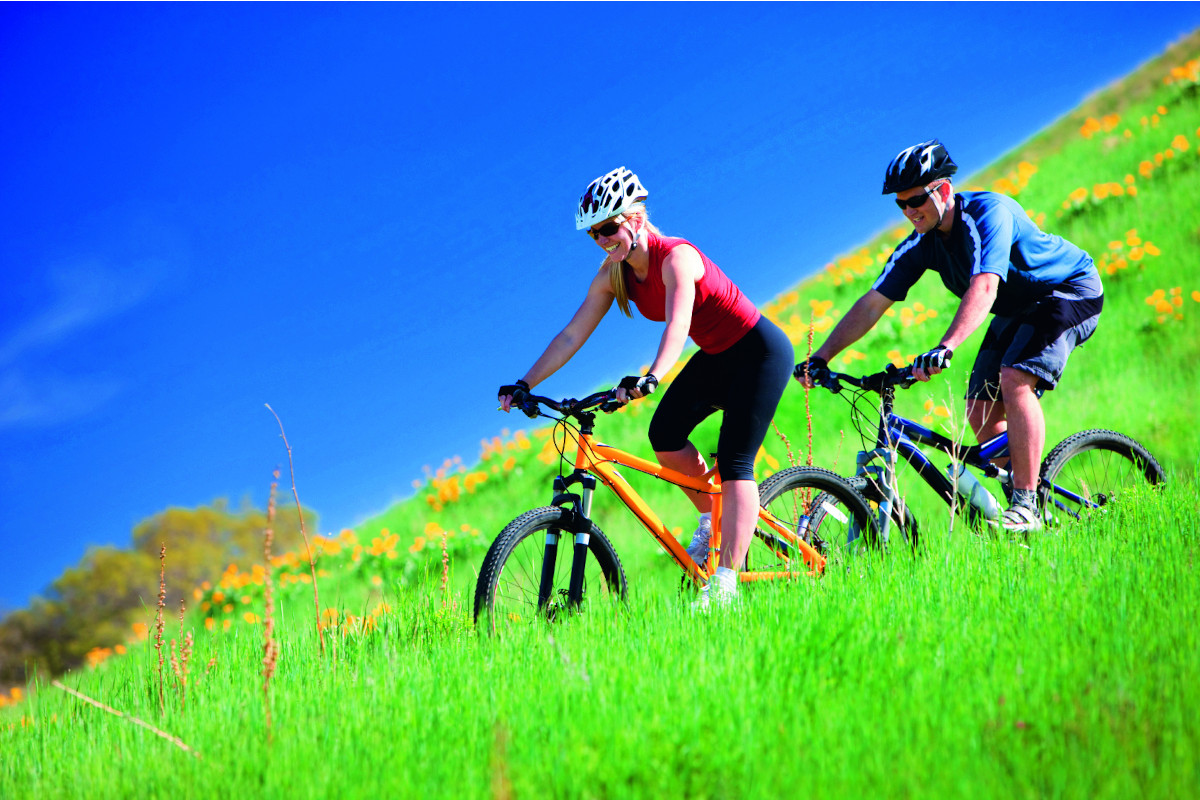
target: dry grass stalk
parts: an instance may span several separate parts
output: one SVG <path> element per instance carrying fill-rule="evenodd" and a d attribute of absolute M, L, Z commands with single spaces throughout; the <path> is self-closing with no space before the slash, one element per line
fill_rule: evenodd
<path fill-rule="evenodd" d="M 303 513 L 296 486 L 292 451 L 281 421 L 279 417 L 269 404 L 265 405 L 277 420 L 288 455 L 292 491 L 297 509 L 301 533 L 305 546 L 310 568 L 314 597 L 315 624 L 318 636 L 321 656 L 325 655 L 325 645 L 321 621 L 317 574 L 314 557 L 304 523 Z"/>
<path fill-rule="evenodd" d="M 793 497 L 793 518 L 798 519 L 802 513 L 810 513 L 806 510 L 802 511 L 800 503 L 802 503 L 804 509 L 809 509 L 812 498 L 812 492 L 811 488 L 805 488 L 800 494 L 799 498 Z M 792 452 L 789 439 L 778 427 L 772 418 L 772 426 L 781 440 L 784 442 L 787 453 L 789 464 L 792 466 L 798 466 L 797 461 Z"/>
<path fill-rule="evenodd" d="M 157 675 L 160 716 L 165 714 L 164 679 L 163 674 L 164 663 L 163 648 L 164 613 L 166 596 L 165 581 L 165 542 L 160 547 L 160 581 L 155 624 L 155 648 L 158 653 Z"/>
<path fill-rule="evenodd" d="M 448 532 L 443 529 L 441 545 L 442 553 L 442 571 L 441 582 L 442 604 L 443 609 L 446 608 L 449 594 L 448 588 L 449 584 L 449 565 L 448 542 Z"/>
<path fill-rule="evenodd" d="M 139 719 L 97 701 L 79 692 L 64 685 L 57 680 L 52 680 L 50 684 L 92 705 L 118 717 L 127 719 L 136 724 L 147 729 L 197 758 L 202 758 L 201 754 L 190 747 L 180 739 L 161 730 Z"/>
<path fill-rule="evenodd" d="M 192 650 L 193 636 L 189 630 L 185 637 L 183 629 L 186 608 L 185 601 L 181 600 L 179 615 L 179 647 L 178 658 L 176 651 L 177 644 L 175 639 L 172 639 L 170 644 L 172 669 L 175 674 L 182 708 L 186 708 L 186 694 L 188 670 L 188 665 Z"/>
<path fill-rule="evenodd" d="M 491 796 L 496 800 L 510 800 L 513 796 L 513 790 L 511 780 L 509 776 L 509 768 L 507 756 L 507 747 L 510 736 L 508 729 L 504 722 L 499 720 L 494 724 L 493 735 L 493 745 L 491 755 Z"/>
<path fill-rule="evenodd" d="M 280 470 L 276 469 L 274 473 L 275 480 L 271 483 L 267 517 L 267 525 L 264 536 L 264 561 L 267 566 L 264 579 L 264 615 L 263 698 L 268 738 L 270 742 L 272 734 L 272 721 L 269 686 L 276 667 L 278 652 L 278 646 L 274 638 L 273 595 L 273 581 L 271 567 L 273 532 L 273 525 L 275 521 L 277 485 Z"/>
<path fill-rule="evenodd" d="M 789 438 L 780 430 L 774 420 L 772 419 L 771 424 L 777 435 L 784 442 L 788 460 L 790 466 L 798 466 L 797 461 L 792 451 Z"/>
<path fill-rule="evenodd" d="M 177 656 L 177 639 L 170 639 L 170 662 L 172 670 L 176 677 L 177 685 L 182 682 L 182 672 L 179 660 Z"/>
<path fill-rule="evenodd" d="M 953 394 L 950 390 L 950 381 L 946 381 L 947 401 L 945 407 L 949 416 L 949 427 L 952 432 L 951 438 L 953 442 L 950 455 L 953 464 L 957 464 L 959 469 L 965 471 L 966 467 L 962 463 L 962 456 L 969 446 L 966 442 L 966 436 L 970 426 L 966 419 L 967 410 L 964 408 L 964 418 L 960 421 L 952 410 L 957 407 Z M 955 476 L 948 475 L 952 485 L 950 495 L 949 525 L 948 533 L 953 535 L 955 528 L 955 523 L 963 502 L 968 498 L 960 498 L 957 489 Z"/>
<path fill-rule="evenodd" d="M 808 452 L 806 460 L 806 465 L 813 466 L 813 429 L 811 408 L 810 401 L 810 389 L 805 387 L 804 395 L 805 399 L 805 410 L 807 425 L 807 446 Z M 807 349 L 806 360 L 811 358 L 813 349 L 814 326 L 813 321 L 813 310 L 810 309 L 810 319 L 807 334 Z"/>
<path fill-rule="evenodd" d="M 186 706 L 186 698 L 187 684 L 189 669 L 189 664 L 193 649 L 193 635 L 192 631 L 188 631 L 185 635 L 181 653 L 182 669 L 182 689 L 181 700 L 183 705 Z"/>

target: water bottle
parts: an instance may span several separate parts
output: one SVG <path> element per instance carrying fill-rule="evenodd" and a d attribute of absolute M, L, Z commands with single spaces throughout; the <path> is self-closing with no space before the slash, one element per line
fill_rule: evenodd
<path fill-rule="evenodd" d="M 962 502 L 966 503 L 978 514 L 989 520 L 998 520 L 1002 511 L 996 500 L 977 478 L 962 465 L 952 461 L 947 468 L 947 475 L 955 483 L 957 493 Z"/>

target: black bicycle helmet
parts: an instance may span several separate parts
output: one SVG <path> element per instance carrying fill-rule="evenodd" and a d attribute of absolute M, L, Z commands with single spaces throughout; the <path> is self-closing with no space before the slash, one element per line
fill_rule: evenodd
<path fill-rule="evenodd" d="M 924 186 L 938 179 L 949 177 L 957 171 L 957 167 L 942 144 L 935 139 L 908 148 L 900 152 L 888 165 L 884 180 L 882 194 L 892 194 L 918 186 Z"/>

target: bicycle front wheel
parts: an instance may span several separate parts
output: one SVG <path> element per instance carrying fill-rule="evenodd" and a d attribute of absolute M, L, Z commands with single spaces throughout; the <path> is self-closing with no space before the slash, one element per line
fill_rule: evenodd
<path fill-rule="evenodd" d="M 1141 443 L 1116 431 L 1093 429 L 1074 434 L 1056 445 L 1042 463 L 1039 496 L 1047 522 L 1059 523 L 1072 519 L 1085 519 L 1093 513 L 1102 512 L 1106 506 L 1137 489 L 1161 484 L 1165 477 L 1162 468 L 1153 455 Z"/>
<path fill-rule="evenodd" d="M 837 562 L 859 548 L 877 546 L 879 529 L 867 501 L 842 477 L 828 470 L 814 467 L 790 467 L 768 478 L 760 487 L 760 504 L 798 536 L 831 561 Z M 799 556 L 784 540 L 759 526 L 747 557 L 748 562 L 756 558 L 759 563 L 748 563 L 747 568 L 759 570 L 777 568 L 787 558 L 795 559 Z"/>
<path fill-rule="evenodd" d="M 611 543 L 594 523 L 589 524 L 587 554 L 583 568 L 583 593 L 578 605 L 573 608 L 568 596 L 574 553 L 573 513 L 568 510 L 550 506 L 527 511 L 507 525 L 493 543 L 486 556 L 477 581 L 474 603 L 474 618 L 477 625 L 485 625 L 491 633 L 497 633 L 508 627 L 529 624 L 538 619 L 553 621 L 560 620 L 570 611 L 585 611 L 598 604 L 624 598 L 627 586 L 624 570 Z M 547 584 L 544 602 L 539 602 L 543 579 Z"/>

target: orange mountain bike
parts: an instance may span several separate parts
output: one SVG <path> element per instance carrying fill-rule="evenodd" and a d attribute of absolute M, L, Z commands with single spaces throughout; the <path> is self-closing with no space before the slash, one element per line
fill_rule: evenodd
<path fill-rule="evenodd" d="M 617 409 L 612 390 L 577 400 L 555 400 L 526 393 L 514 399 L 514 405 L 532 418 L 540 416 L 555 420 L 554 441 L 562 440 L 560 474 L 555 478 L 551 504 L 525 512 L 508 524 L 491 545 L 479 574 L 474 599 L 474 620 L 492 631 L 541 619 L 553 621 L 564 614 L 584 610 L 591 604 L 624 599 L 627 588 L 626 573 L 612 544 L 591 517 L 593 493 L 599 481 L 613 491 L 695 586 L 704 585 L 716 568 L 721 545 L 721 482 L 716 466 L 699 477 L 688 476 L 594 439 L 596 412 Z M 876 530 L 876 522 L 866 501 L 845 479 L 826 469 L 790 466 L 760 484 L 759 524 L 739 577 L 743 583 L 821 574 L 826 565 L 825 542 L 843 542 Z M 712 532 L 707 562 L 698 566 L 657 515 L 618 471 L 619 466 L 713 497 Z M 567 450 L 574 444 L 573 470 L 566 472 Z"/>

